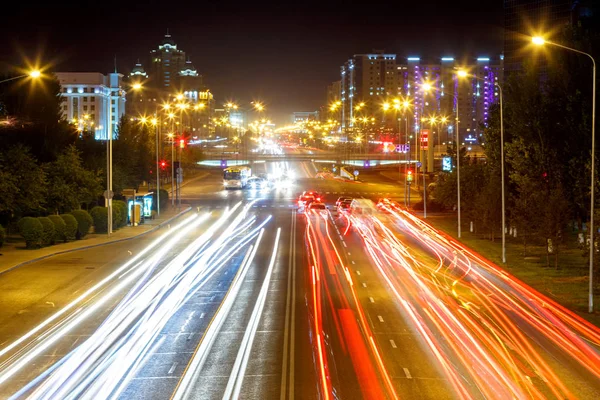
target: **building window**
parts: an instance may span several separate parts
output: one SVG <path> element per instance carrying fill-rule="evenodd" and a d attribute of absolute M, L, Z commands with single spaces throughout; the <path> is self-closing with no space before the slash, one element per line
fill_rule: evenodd
<path fill-rule="evenodd" d="M 113 100 L 115 99 L 111 100 L 111 104 L 115 105 L 113 104 L 115 104 L 115 100 Z"/>
<path fill-rule="evenodd" d="M 83 106 L 83 111 L 87 111 L 88 110 L 88 106 L 86 105 Z"/>
<path fill-rule="evenodd" d="M 90 102 L 95 102 L 95 97 L 93 96 L 91 97 L 90 98 Z"/>
<path fill-rule="evenodd" d="M 76 97 L 73 97 L 72 110 L 73 117 L 71 118 L 77 119 L 79 116 L 78 112 L 79 108 L 78 100 L 80 100 Z"/>
<path fill-rule="evenodd" d="M 93 112 L 90 116 L 91 120 L 94 121 L 95 121 L 95 115 Z"/>
<path fill-rule="evenodd" d="M 83 99 L 84 102 L 87 102 L 88 101 L 88 97 L 86 96 L 84 96 Z"/>
<path fill-rule="evenodd" d="M 95 105 L 91 105 L 90 108 L 91 111 L 95 111 Z"/>

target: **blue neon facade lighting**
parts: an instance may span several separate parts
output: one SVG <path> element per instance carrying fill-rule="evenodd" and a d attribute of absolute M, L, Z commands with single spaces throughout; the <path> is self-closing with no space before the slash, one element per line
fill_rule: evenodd
<path fill-rule="evenodd" d="M 407 60 L 410 61 L 420 61 L 420 57 L 408 57 Z"/>
<path fill-rule="evenodd" d="M 479 57 L 478 56 L 477 61 L 490 61 L 490 58 L 488 57 Z"/>
<path fill-rule="evenodd" d="M 441 60 L 444 61 L 454 61 L 454 58 L 452 57 L 442 57 Z"/>

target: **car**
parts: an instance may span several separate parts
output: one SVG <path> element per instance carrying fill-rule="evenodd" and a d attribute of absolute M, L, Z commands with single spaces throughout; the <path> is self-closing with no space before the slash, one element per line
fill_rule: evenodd
<path fill-rule="evenodd" d="M 298 200 L 298 206 L 301 210 L 302 209 L 306 207 L 316 200 L 314 196 L 312 195 L 301 195 Z"/>
<path fill-rule="evenodd" d="M 309 208 L 311 210 L 326 210 L 327 208 L 325 204 L 320 202 L 315 202 L 317 201 L 310 203 Z"/>
<path fill-rule="evenodd" d="M 339 197 L 336 202 L 336 208 L 340 208 L 339 207 L 342 202 L 348 201 L 350 201 L 353 199 L 350 197 Z"/>
<path fill-rule="evenodd" d="M 265 189 L 269 187 L 269 183 L 267 180 L 260 177 L 254 176 L 250 176 L 252 177 L 248 178 L 247 185 L 250 189 L 257 190 Z"/>
<path fill-rule="evenodd" d="M 339 203 L 339 204 L 337 207 L 338 211 L 343 212 L 349 211 L 350 209 L 352 200 L 347 200 Z"/>
<path fill-rule="evenodd" d="M 302 196 L 314 196 L 314 197 L 317 201 L 321 201 L 322 199 L 322 195 L 315 191 L 304 191 L 302 194 Z"/>
<path fill-rule="evenodd" d="M 310 212 L 311 211 L 317 212 L 323 216 L 327 216 L 327 207 L 324 203 L 315 201 L 310 204 L 308 208 Z"/>

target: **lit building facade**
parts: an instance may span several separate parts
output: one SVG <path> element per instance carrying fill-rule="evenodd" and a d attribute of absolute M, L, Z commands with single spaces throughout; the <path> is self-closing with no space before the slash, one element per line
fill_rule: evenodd
<path fill-rule="evenodd" d="M 310 112 L 293 112 L 292 117 L 292 123 L 297 124 L 310 121 L 318 121 L 319 119 L 319 112 L 317 111 L 314 111 Z"/>
<path fill-rule="evenodd" d="M 169 91 L 176 87 L 176 83 L 180 72 L 185 70 L 186 66 L 186 56 L 184 51 L 178 49 L 176 44 L 168 32 L 164 38 L 162 44 L 158 46 L 158 49 L 152 50 L 150 54 L 151 58 L 151 71 L 150 75 L 152 87 L 158 90 Z"/>
<path fill-rule="evenodd" d="M 396 54 L 387 54 L 382 51 L 375 51 L 370 54 L 361 54 L 355 55 L 341 66 L 340 70 L 341 76 L 340 93 L 342 105 L 341 110 L 341 119 L 342 129 L 354 127 L 355 110 L 357 104 L 365 103 L 360 111 L 361 114 L 373 114 L 379 111 L 381 105 L 388 96 L 397 94 Z"/>
<path fill-rule="evenodd" d="M 448 122 L 446 126 L 435 126 L 439 134 L 436 139 L 441 143 L 450 140 L 455 140 L 454 132 L 455 128 L 453 122 L 456 117 L 456 110 L 458 106 L 460 137 L 462 142 L 478 143 L 482 141 L 482 126 L 486 125 L 488 120 L 490 107 L 499 100 L 496 82 L 502 82 L 503 76 L 503 56 L 493 58 L 484 56 L 462 62 L 455 61 L 454 57 L 444 57 L 434 60 L 423 60 L 419 57 L 413 56 L 406 58 L 405 63 L 397 64 L 397 81 L 398 85 L 396 95 L 409 100 L 413 107 L 410 124 L 412 133 L 418 132 L 420 128 L 431 128 L 428 123 L 423 124 L 420 119 L 435 116 L 445 116 Z M 473 77 L 458 79 L 455 72 L 459 68 L 467 71 Z M 424 83 L 429 83 L 432 88 L 428 93 L 422 89 Z"/>
<path fill-rule="evenodd" d="M 56 75 L 61 85 L 61 108 L 62 116 L 67 120 L 74 123 L 79 127 L 94 132 L 96 140 L 108 140 L 109 128 L 114 138 L 121 118 L 125 113 L 126 97 L 122 85 L 123 74 L 111 73 L 107 75 L 89 72 L 57 72 Z"/>

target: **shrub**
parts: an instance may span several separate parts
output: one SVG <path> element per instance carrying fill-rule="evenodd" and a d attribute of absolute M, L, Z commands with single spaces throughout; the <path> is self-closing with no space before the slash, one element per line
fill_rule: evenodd
<path fill-rule="evenodd" d="M 6 235 L 5 231 L 2 225 L 0 225 L 0 249 L 5 241 Z"/>
<path fill-rule="evenodd" d="M 97 206 L 92 208 L 90 212 L 91 217 L 92 217 L 95 229 L 95 233 L 107 233 L 107 229 L 108 223 L 107 219 L 108 211 L 106 207 Z"/>
<path fill-rule="evenodd" d="M 40 221 L 33 217 L 24 217 L 19 220 L 18 225 L 19 231 L 22 237 L 25 239 L 27 248 L 34 248 L 38 247 L 44 233 L 44 229 Z"/>
<path fill-rule="evenodd" d="M 43 229 L 43 234 L 41 240 L 41 245 L 49 245 L 54 244 L 54 235 L 55 237 L 54 225 L 51 220 L 47 217 L 38 217 L 38 219 L 42 225 Z"/>
<path fill-rule="evenodd" d="M 164 189 L 159 189 L 160 195 L 160 210 L 162 211 L 167 209 L 169 204 L 169 196 L 168 191 Z M 157 209 L 156 194 L 155 192 L 153 195 L 153 202 L 152 209 L 155 210 Z"/>
<path fill-rule="evenodd" d="M 123 226 L 122 221 L 122 214 L 121 207 L 117 206 L 116 207 L 113 203 L 112 211 L 113 229 L 117 229 Z"/>
<path fill-rule="evenodd" d="M 89 233 L 90 229 L 93 224 L 93 219 L 87 211 L 83 210 L 74 210 L 69 214 L 73 215 L 77 222 L 77 230 L 76 239 L 82 239 Z"/>
<path fill-rule="evenodd" d="M 69 214 L 61 214 L 60 217 L 62 218 L 66 225 L 65 226 L 65 241 L 70 240 L 74 240 L 76 237 L 78 228 L 78 224 L 77 221 L 73 215 Z"/>
<path fill-rule="evenodd" d="M 65 222 L 61 216 L 57 215 L 49 215 L 48 218 L 54 225 L 54 237 L 52 242 L 53 244 L 62 241 L 66 242 L 67 240 L 65 236 L 66 226 Z"/>
<path fill-rule="evenodd" d="M 127 222 L 127 205 L 125 201 L 119 200 L 115 200 L 117 201 L 113 201 L 113 225 L 120 228 L 121 227 L 125 226 Z M 115 219 L 115 215 L 114 210 L 116 209 L 120 210 L 119 211 L 118 215 L 118 219 L 119 220 Z"/>

